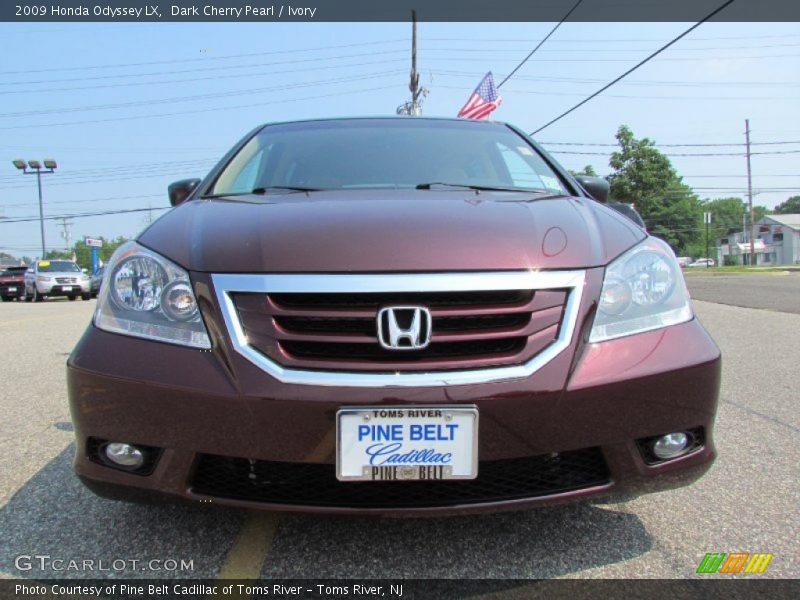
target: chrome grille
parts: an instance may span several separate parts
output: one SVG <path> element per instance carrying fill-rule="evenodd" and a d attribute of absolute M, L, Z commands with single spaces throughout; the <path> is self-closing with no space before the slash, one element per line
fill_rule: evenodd
<path fill-rule="evenodd" d="M 73 277 L 56 277 L 56 282 L 60 284 L 78 283 L 77 282 L 77 278 Z"/>
<path fill-rule="evenodd" d="M 413 370 L 480 368 L 524 363 L 546 347 L 556 339 L 567 295 L 567 290 L 510 290 L 486 292 L 469 291 L 440 293 L 414 292 L 401 293 L 279 294 L 235 293 L 232 298 L 249 344 L 280 365 L 298 368 L 360 371 Z M 377 337 L 376 316 L 380 308 L 395 305 L 424 306 L 430 310 L 433 320 L 431 344 L 425 349 L 403 352 L 382 348 Z"/>
<path fill-rule="evenodd" d="M 331 274 L 319 275 L 212 275 L 212 279 L 234 350 L 281 381 L 304 384 L 352 386 L 424 386 L 493 381 L 528 376 L 566 348 L 572 339 L 585 276 L 583 271 L 545 272 L 520 272 L 372 275 Z M 376 314 L 384 306 L 421 306 L 431 311 L 433 335 L 427 348 L 402 351 L 382 348 L 377 337 Z"/>

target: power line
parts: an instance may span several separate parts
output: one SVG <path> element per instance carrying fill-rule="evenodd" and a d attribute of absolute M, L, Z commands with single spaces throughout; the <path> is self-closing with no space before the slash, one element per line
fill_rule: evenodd
<path fill-rule="evenodd" d="M 172 175 L 190 170 L 204 170 L 216 159 L 204 159 L 206 160 L 181 163 L 165 164 L 157 167 L 151 166 L 110 168 L 94 171 L 78 171 L 58 177 L 53 180 L 53 185 L 60 185 L 90 183 L 97 183 L 99 179 L 104 179 L 109 175 L 113 175 L 114 180 L 122 180 L 143 177 L 154 177 Z M 4 185 L 3 189 L 27 189 L 28 185 L 20 184 L 18 185 Z M 11 176 L 7 176 L 4 181 L 12 181 Z"/>
<path fill-rule="evenodd" d="M 70 171 L 64 174 L 59 173 L 60 178 L 67 177 L 72 177 L 78 175 L 92 175 L 122 172 L 132 170 L 137 170 L 160 168 L 167 168 L 175 166 L 194 165 L 211 161 L 217 159 L 211 158 L 200 158 L 196 159 L 162 161 L 116 165 Z M 0 179 L 12 179 L 12 176 L 8 176 L 0 177 Z"/>
<path fill-rule="evenodd" d="M 139 119 L 176 116 L 209 112 L 217 112 L 225 110 L 236 110 L 246 108 L 252 108 L 283 103 L 325 98 L 336 96 L 347 95 L 355 96 L 364 93 L 389 89 L 394 89 L 395 86 L 380 86 L 371 88 L 353 90 L 295 98 L 290 98 L 250 104 L 222 107 L 216 107 L 166 113 L 135 115 L 102 119 L 38 124 L 29 124 L 0 127 L 0 130 L 25 129 L 43 127 L 53 127 L 69 125 L 78 125 L 124 121 Z"/>
<path fill-rule="evenodd" d="M 728 0 L 720 6 L 694 25 L 644 59 L 615 79 L 610 82 L 594 93 L 543 126 L 530 134 L 534 135 L 558 121 L 603 92 L 628 75 L 671 46 L 730 5 L 736 0 Z"/>
<path fill-rule="evenodd" d="M 250 68 L 256 68 L 274 65 L 284 65 L 336 60 L 348 58 L 373 57 L 379 55 L 397 55 L 405 52 L 401 50 L 389 50 L 391 51 L 367 52 L 327 57 L 317 57 L 267 63 L 260 63 L 241 65 L 226 65 L 202 68 L 142 73 L 133 73 L 114 75 L 105 75 L 86 77 L 72 77 L 64 79 L 53 79 L 30 81 L 0 82 L 0 85 L 27 85 L 34 84 L 101 80 L 114 79 L 122 79 L 134 77 L 140 77 L 170 75 L 185 73 L 191 73 Z"/>
<path fill-rule="evenodd" d="M 48 201 L 48 206 L 56 204 L 63 204 L 70 205 L 87 203 L 133 199 L 163 197 L 165 193 L 161 193 L 157 194 L 145 194 L 126 196 L 109 197 L 73 200 Z M 29 207 L 36 202 L 6 204 L 0 205 L 1 208 Z"/>
<path fill-rule="evenodd" d="M 665 156 L 674 157 L 690 157 L 733 156 L 746 156 L 746 152 L 740 152 L 736 153 L 660 153 Z M 611 152 L 572 151 L 571 151 L 550 151 L 551 154 L 583 155 L 604 156 L 611 156 Z M 785 151 L 750 152 L 751 155 L 774 155 L 795 154 L 800 153 L 800 150 L 789 150 Z"/>
<path fill-rule="evenodd" d="M 701 86 L 706 87 L 710 85 L 717 86 L 778 86 L 782 87 L 793 86 L 800 86 L 800 81 L 733 81 L 729 80 L 721 81 L 686 81 L 664 80 L 631 80 L 620 82 L 621 85 L 630 85 L 651 87 L 655 85 L 676 86 L 680 87 L 689 86 Z M 544 81 L 560 83 L 602 83 L 606 80 L 597 78 L 553 76 L 538 75 L 534 76 L 516 75 L 518 80 L 541 82 Z M 435 69 L 430 71 L 437 75 L 472 78 L 483 73 L 472 71 L 459 71 Z"/>
<path fill-rule="evenodd" d="M 751 45 L 746 46 L 738 45 L 716 46 L 686 47 L 674 49 L 677 51 L 688 52 L 704 51 L 702 52 L 721 50 L 754 50 L 780 48 L 797 48 L 800 44 L 795 43 L 787 44 Z M 578 53 L 585 52 L 590 53 L 603 52 L 607 53 L 634 52 L 645 52 L 651 50 L 650 48 L 609 48 L 605 46 L 596 48 L 589 47 L 577 48 L 543 49 L 542 52 L 553 53 Z M 517 52 L 519 49 L 511 48 L 499 48 L 495 47 L 487 48 L 473 47 L 466 48 L 436 47 L 425 47 L 426 51 L 435 50 L 457 50 L 463 52 L 496 53 L 506 53 Z M 546 39 L 541 41 L 538 44 L 541 45 Z"/>
<path fill-rule="evenodd" d="M 403 71 L 382 71 L 365 74 L 361 76 L 309 81 L 270 87 L 252 88 L 243 90 L 188 96 L 144 100 L 112 104 L 35 110 L 12 113 L 0 113 L 0 118 L 14 118 L 52 114 L 106 110 L 144 106 L 150 106 L 156 104 L 167 104 L 232 97 L 243 95 L 261 94 L 267 92 L 283 91 L 307 87 L 313 87 L 324 84 L 330 85 L 378 78 L 393 77 Z"/>
<path fill-rule="evenodd" d="M 582 2 L 584 0 L 578 0 L 564 16 L 519 64 L 497 85 L 497 90 L 520 69 L 533 55 L 555 32 L 568 18 L 578 7 Z"/>
<path fill-rule="evenodd" d="M 652 147 L 718 147 L 743 146 L 741 142 L 735 143 L 700 143 L 672 144 L 664 144 L 654 143 Z M 572 142 L 549 142 L 539 141 L 540 144 L 547 145 L 572 146 L 587 146 L 610 147 L 618 147 L 620 144 L 606 143 Z M 800 140 L 794 141 L 782 141 L 755 142 L 751 142 L 751 145 L 775 145 L 800 144 Z"/>
<path fill-rule="evenodd" d="M 793 101 L 800 100 L 800 97 L 778 97 L 774 95 L 766 96 L 733 96 L 729 95 L 721 96 L 672 96 L 639 94 L 635 95 L 615 94 L 606 94 L 604 98 L 642 99 L 681 100 L 693 100 L 736 101 L 740 100 L 763 101 L 774 101 L 778 100 Z M 580 93 L 548 91 L 540 90 L 510 90 L 506 89 L 507 92 L 523 94 L 531 94 L 541 96 L 553 96 L 580 97 L 584 95 Z M 464 89 L 461 87 L 440 85 L 439 88 L 446 89 Z"/>
<path fill-rule="evenodd" d="M 285 50 L 276 50 L 252 53 L 217 56 L 211 56 L 199 58 L 179 59 L 133 63 L 92 65 L 69 67 L 62 67 L 33 70 L 29 69 L 13 71 L 0 71 L 0 75 L 8 75 L 26 73 L 38 73 L 115 68 L 124 68 L 155 65 L 213 61 L 220 60 L 228 60 L 236 58 L 246 58 L 279 54 L 294 54 L 302 52 L 307 52 L 365 46 L 381 45 L 404 42 L 404 39 L 393 39 L 349 44 Z"/>
<path fill-rule="evenodd" d="M 72 83 L 78 81 L 96 81 L 100 80 L 137 78 L 155 76 L 167 76 L 186 73 L 197 73 L 215 71 L 228 71 L 232 69 L 249 69 L 275 65 L 284 65 L 365 57 L 370 57 L 378 55 L 402 55 L 404 50 L 390 50 L 377 52 L 368 52 L 327 57 L 318 57 L 267 63 L 258 63 L 239 65 L 228 65 L 190 69 L 109 75 L 85 77 L 74 77 L 63 79 L 31 80 L 7 82 L 0 82 L 0 86 L 11 86 L 62 83 Z M 434 60 L 445 61 L 470 62 L 471 58 L 465 58 L 463 54 L 476 51 L 476 48 L 431 48 L 425 52 L 451 52 L 456 53 L 456 57 L 439 57 Z M 629 62 L 629 59 L 619 58 L 578 58 L 572 59 L 541 59 L 542 62 L 551 62 L 562 63 L 577 62 L 581 63 L 592 62 Z M 735 56 L 738 59 L 789 58 L 800 56 L 800 54 L 768 54 L 764 55 Z M 690 62 L 708 60 L 707 56 L 700 57 L 677 57 L 661 59 L 667 61 Z M 495 62 L 512 62 L 513 59 L 499 59 Z"/>
<path fill-rule="evenodd" d="M 0 95 L 32 93 L 71 91 L 79 91 L 125 87 L 167 85 L 173 86 L 177 84 L 211 80 L 216 81 L 223 79 L 256 78 L 254 77 L 279 75 L 289 73 L 293 74 L 334 69 L 341 70 L 356 67 L 378 65 L 385 66 L 391 63 L 406 63 L 404 58 L 381 60 L 348 64 L 341 64 L 323 65 L 305 68 L 295 68 L 280 70 L 263 71 L 252 73 L 215 74 L 210 76 L 177 79 L 173 78 L 159 81 L 140 81 L 94 85 L 84 85 L 71 87 L 44 88 L 16 90 L 0 90 Z"/>
<path fill-rule="evenodd" d="M 78 213 L 44 217 L 44 220 L 60 220 L 66 218 L 80 218 L 101 216 L 122 214 L 143 212 L 155 210 L 167 210 L 173 207 L 168 206 L 166 207 L 150 207 L 134 209 L 127 209 L 88 213 Z M 25 217 L 20 218 L 6 219 L 0 219 L 0 224 L 15 223 L 38 221 L 39 217 L 33 218 Z"/>
<path fill-rule="evenodd" d="M 616 42 L 628 43 L 637 42 L 662 42 L 665 40 L 653 38 L 623 39 L 618 38 L 612 39 L 591 38 L 563 39 L 553 41 L 553 43 L 586 43 L 603 42 L 601 43 Z M 728 39 L 735 40 L 754 39 L 799 38 L 800 34 L 775 34 L 771 35 L 749 36 L 725 36 L 721 37 L 693 38 L 686 42 L 722 40 Z M 494 39 L 480 38 L 427 38 L 431 41 L 483 42 L 500 43 L 522 42 L 529 43 L 536 40 L 513 38 Z"/>
<path fill-rule="evenodd" d="M 791 54 L 767 54 L 736 56 L 729 56 L 731 55 L 712 57 L 707 56 L 691 57 L 680 57 L 660 58 L 660 62 L 692 62 L 707 61 L 711 58 L 724 58 L 741 60 L 748 59 L 762 59 L 797 58 L 800 54 L 793 53 Z M 632 59 L 623 58 L 540 58 L 537 62 L 565 63 L 629 63 Z M 457 52 L 459 57 L 438 57 L 435 59 L 440 61 L 471 62 L 473 59 L 463 57 L 464 52 L 473 52 L 475 49 L 463 48 L 453 48 L 451 49 L 429 49 L 425 51 L 429 53 L 436 50 Z M 508 62 L 512 62 L 512 59 L 493 59 L 496 63 Z"/>

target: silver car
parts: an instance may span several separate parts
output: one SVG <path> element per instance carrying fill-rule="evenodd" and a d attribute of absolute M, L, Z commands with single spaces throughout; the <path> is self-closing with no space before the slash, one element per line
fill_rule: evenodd
<path fill-rule="evenodd" d="M 91 277 L 83 272 L 77 264 L 68 260 L 39 260 L 33 262 L 25 274 L 25 300 L 37 302 L 42 300 L 46 297 L 65 296 L 70 300 L 74 300 L 79 296 L 85 300 L 91 299 Z"/>

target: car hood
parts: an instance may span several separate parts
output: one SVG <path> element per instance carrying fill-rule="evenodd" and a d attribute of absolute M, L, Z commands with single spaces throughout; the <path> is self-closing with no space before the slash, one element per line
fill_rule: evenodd
<path fill-rule="evenodd" d="M 188 202 L 163 215 L 138 238 L 140 242 L 189 270 L 207 272 L 394 272 L 477 270 L 564 269 L 604 265 L 647 235 L 627 218 L 590 199 L 565 197 L 539 197 L 535 194 L 432 190 L 342 190 L 267 196 L 245 196 Z"/>
<path fill-rule="evenodd" d="M 42 272 L 37 274 L 38 276 L 57 277 L 73 277 L 80 278 L 85 275 L 81 272 L 70 271 L 68 272 Z"/>

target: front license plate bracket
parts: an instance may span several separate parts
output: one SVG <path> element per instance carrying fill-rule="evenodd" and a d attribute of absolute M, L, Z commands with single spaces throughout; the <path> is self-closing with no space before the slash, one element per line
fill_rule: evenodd
<path fill-rule="evenodd" d="M 390 406 L 344 407 L 337 411 L 336 420 L 337 437 L 336 458 L 336 476 L 341 481 L 429 481 L 459 479 L 473 479 L 477 477 L 478 457 L 478 411 L 475 405 L 441 406 Z"/>

